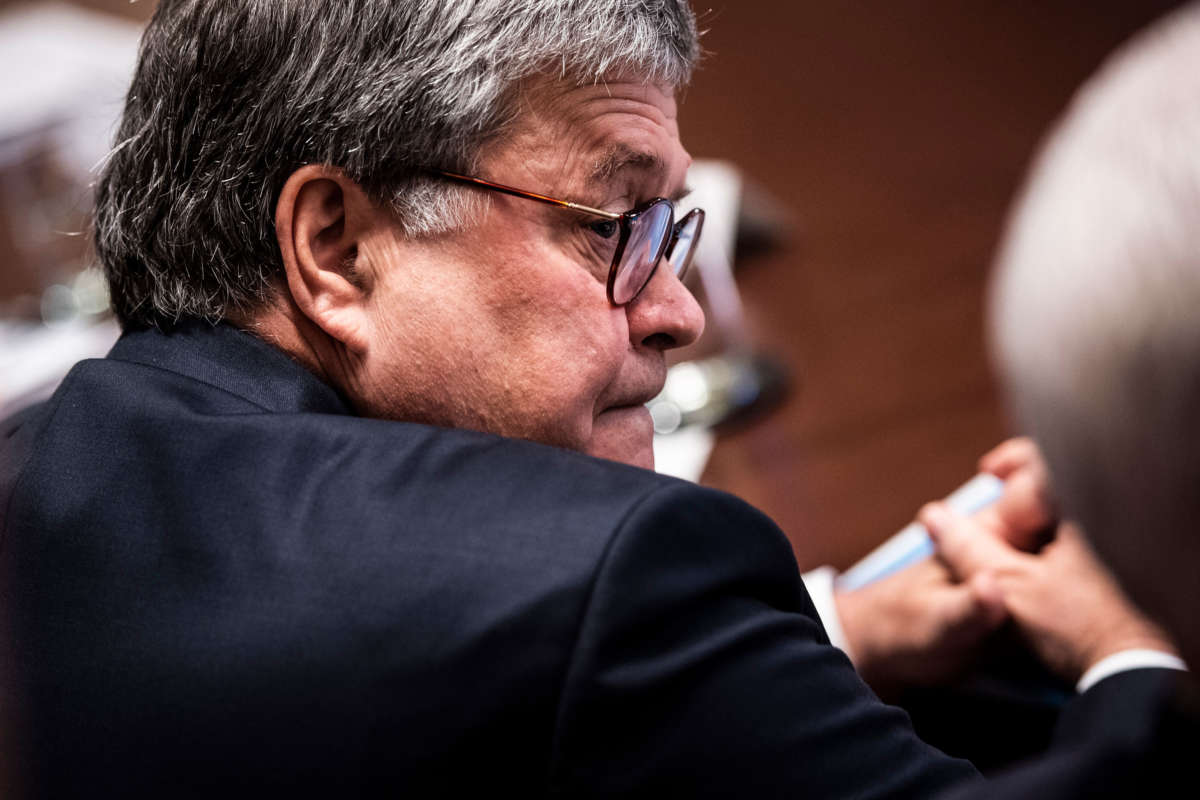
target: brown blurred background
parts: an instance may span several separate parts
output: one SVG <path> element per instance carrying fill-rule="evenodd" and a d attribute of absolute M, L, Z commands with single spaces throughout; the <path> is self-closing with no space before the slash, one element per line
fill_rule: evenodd
<path fill-rule="evenodd" d="M 685 98 L 681 124 L 685 143 L 695 155 L 729 157 L 791 207 L 799 225 L 790 248 L 740 262 L 737 276 L 757 343 L 783 359 L 797 378 L 797 391 L 764 422 L 719 438 L 703 482 L 736 493 L 774 518 L 789 535 L 803 569 L 829 562 L 843 568 L 909 520 L 921 503 L 953 489 L 973 473 L 976 458 L 1008 432 L 985 354 L 982 316 L 988 267 L 1009 204 L 1037 142 L 1079 84 L 1120 41 L 1176 3 L 1159 0 L 1008 0 L 847 0 L 819 2 L 744 0 L 707 4 L 695 4 L 702 15 L 710 57 Z"/>
<path fill-rule="evenodd" d="M 684 141 L 695 156 L 730 159 L 784 204 L 795 223 L 786 246 L 741 260 L 737 273 L 754 342 L 788 366 L 795 388 L 781 407 L 752 425 L 721 434 L 703 480 L 761 507 L 789 533 L 802 568 L 829 562 L 843 568 L 907 522 L 920 503 L 954 488 L 971 474 L 977 457 L 1007 432 L 986 358 L 981 316 L 988 265 L 1008 205 L 1035 145 L 1077 86 L 1121 39 L 1177 3 L 1158 0 L 1045 0 L 1026 3 L 995 0 L 823 0 L 695 0 L 710 54 L 681 106 Z M 122 0 L 79 0 L 79 4 L 136 19 L 147 18 L 154 3 Z"/>

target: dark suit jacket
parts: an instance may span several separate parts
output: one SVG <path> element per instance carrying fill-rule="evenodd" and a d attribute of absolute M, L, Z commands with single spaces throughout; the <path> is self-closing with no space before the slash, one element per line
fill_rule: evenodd
<path fill-rule="evenodd" d="M 629 467 L 525 442 L 353 416 L 340 396 L 271 346 L 228 326 L 190 325 L 171 335 L 145 331 L 124 336 L 107 359 L 79 363 L 49 402 L 18 415 L 0 428 L 0 580 L 9 758 L 30 794 L 122 794 L 151 788 L 169 796 L 261 788 L 338 797 L 388 789 L 431 795 L 688 796 L 923 797 L 975 775 L 972 768 L 920 743 L 902 712 L 879 703 L 826 637 L 802 584 L 787 540 L 765 516 L 731 496 Z"/>
<path fill-rule="evenodd" d="M 1193 796 L 1197 759 L 1200 755 L 1200 717 L 1197 713 L 1195 687 L 1182 672 L 1163 669 L 1140 669 L 1108 677 L 1069 703 L 1059 721 L 1054 743 L 1047 755 L 997 776 L 987 784 L 974 784 L 952 792 L 952 800 L 1016 800 L 1020 798 L 1048 798 L 1052 800 L 1106 800 L 1110 798 L 1157 798 Z"/>

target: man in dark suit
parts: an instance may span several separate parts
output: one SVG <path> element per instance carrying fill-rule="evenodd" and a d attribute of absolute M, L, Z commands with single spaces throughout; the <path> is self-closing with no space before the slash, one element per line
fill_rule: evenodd
<path fill-rule="evenodd" d="M 451 796 L 504 789 L 555 795 L 692 795 L 921 796 L 975 777 L 973 769 L 920 743 L 902 713 L 879 703 L 824 633 L 781 532 L 737 499 L 649 473 L 651 429 L 643 404 L 662 387 L 665 351 L 698 337 L 703 315 L 680 281 L 703 216 L 673 212 L 690 158 L 680 143 L 674 104 L 698 51 L 692 14 L 683 2 L 273 3 L 164 0 L 149 27 L 115 147 L 97 186 L 96 244 L 125 334 L 107 359 L 79 364 L 51 400 L 5 423 L 0 478 L 6 746 L 25 792 L 43 794 L 272 790 L 343 795 L 394 789 Z M 957 618 L 977 633 L 1001 621 L 998 599 L 973 591 Z"/>
<path fill-rule="evenodd" d="M 1196 454 L 1200 428 L 1200 96 L 1200 5 L 1192 4 L 1156 24 L 1116 54 L 1083 89 L 1045 147 L 1014 212 L 998 262 L 992 303 L 992 336 L 998 364 L 1018 421 L 1042 443 L 1061 514 L 1070 520 L 1040 558 L 1034 559 L 939 505 L 922 512 L 946 562 L 965 578 L 984 570 L 995 576 L 1012 616 L 1049 665 L 1078 671 L 1082 643 L 1102 637 L 1122 622 L 1094 613 L 1072 589 L 1072 572 L 1057 565 L 1089 556 L 1080 527 L 1134 599 L 1164 625 L 1190 664 L 1200 663 L 1200 620 L 1195 613 L 1200 572 L 1200 463 Z M 1063 715 L 1055 748 L 1046 758 L 961 795 L 972 797 L 1153 797 L 1189 794 L 1200 744 L 1200 694 L 1191 674 L 1152 669 L 1112 676 L 1113 659 L 1092 668 L 1094 685 Z"/>

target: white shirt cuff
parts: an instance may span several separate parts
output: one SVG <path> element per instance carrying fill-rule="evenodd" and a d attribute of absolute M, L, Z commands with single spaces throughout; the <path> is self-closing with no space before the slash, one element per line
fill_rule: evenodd
<path fill-rule="evenodd" d="M 1113 654 L 1100 660 L 1085 672 L 1076 685 L 1077 691 L 1083 693 L 1100 681 L 1118 673 L 1136 669 L 1149 668 L 1166 668 L 1186 671 L 1187 667 L 1183 660 L 1174 655 L 1160 651 L 1148 649 L 1130 649 Z"/>
<path fill-rule="evenodd" d="M 836 569 L 830 566 L 823 566 L 802 574 L 802 578 L 828 636 L 832 644 L 849 654 L 848 642 L 838 616 L 834 596 L 834 581 L 838 573 Z"/>

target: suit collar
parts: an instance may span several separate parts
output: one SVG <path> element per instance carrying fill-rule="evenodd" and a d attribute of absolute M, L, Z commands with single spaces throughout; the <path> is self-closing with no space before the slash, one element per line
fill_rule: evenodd
<path fill-rule="evenodd" d="M 282 351 L 253 335 L 226 323 L 214 325 L 200 321 L 184 322 L 167 332 L 152 329 L 125 332 L 109 353 L 109 358 L 156 367 L 196 379 L 241 397 L 267 410 L 281 413 L 306 411 L 322 413 L 353 414 L 352 410 L 340 394 Z"/>

